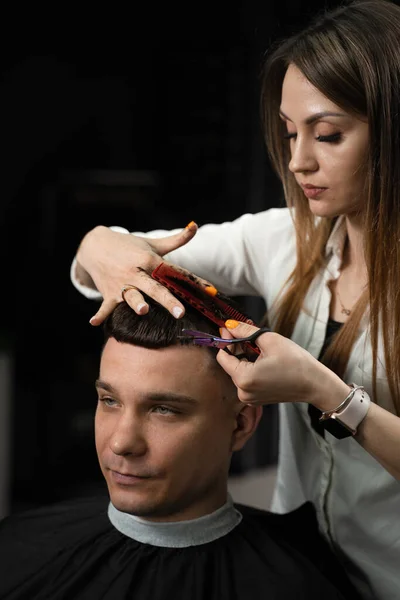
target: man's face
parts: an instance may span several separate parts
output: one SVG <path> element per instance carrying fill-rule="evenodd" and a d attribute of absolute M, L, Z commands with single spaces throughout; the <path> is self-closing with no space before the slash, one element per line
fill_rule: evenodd
<path fill-rule="evenodd" d="M 118 342 L 111 337 L 106 343 L 101 359 L 99 380 L 96 385 L 99 399 L 95 420 L 96 447 L 101 469 L 106 480 L 112 502 L 117 509 L 151 520 L 170 521 L 192 519 L 214 511 L 226 501 L 228 470 L 232 451 L 244 445 L 236 436 L 239 409 L 232 383 L 207 350 L 194 347 L 174 346 L 162 349 L 148 349 Z"/>

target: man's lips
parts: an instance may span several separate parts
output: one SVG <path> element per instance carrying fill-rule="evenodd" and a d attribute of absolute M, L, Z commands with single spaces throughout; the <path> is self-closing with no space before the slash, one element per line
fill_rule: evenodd
<path fill-rule="evenodd" d="M 131 473 L 120 471 L 110 468 L 109 470 L 113 473 L 120 475 L 124 477 L 130 477 L 140 479 L 147 479 L 151 477 L 151 476 L 147 474 Z"/>
<path fill-rule="evenodd" d="M 136 485 L 144 482 L 150 479 L 150 477 L 141 475 L 122 473 L 114 470 L 110 470 L 112 480 L 117 484 L 129 486 Z"/>

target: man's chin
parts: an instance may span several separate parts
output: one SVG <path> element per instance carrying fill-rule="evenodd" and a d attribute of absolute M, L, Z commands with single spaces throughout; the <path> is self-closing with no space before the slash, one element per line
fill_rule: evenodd
<path fill-rule="evenodd" d="M 133 497 L 127 493 L 116 490 L 110 490 L 110 500 L 114 507 L 118 510 L 136 517 L 142 518 L 151 521 L 158 522 L 181 521 L 182 517 L 177 506 L 167 502 L 159 501 L 155 502 L 154 499 Z"/>
<path fill-rule="evenodd" d="M 122 512 L 130 514 L 135 516 L 144 518 L 149 517 L 153 515 L 155 509 L 154 505 L 152 505 L 144 500 L 140 501 L 139 500 L 127 497 L 127 494 L 115 493 L 110 493 L 110 498 L 111 502 L 116 509 Z"/>

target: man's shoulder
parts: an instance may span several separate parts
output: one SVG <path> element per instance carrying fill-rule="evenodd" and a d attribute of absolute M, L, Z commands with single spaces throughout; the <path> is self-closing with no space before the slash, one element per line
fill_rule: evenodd
<path fill-rule="evenodd" d="M 33 598 L 37 586 L 51 585 L 49 581 L 50 565 L 54 569 L 67 572 L 72 558 L 75 554 L 76 548 L 92 548 L 101 535 L 109 532 L 111 528 L 107 515 L 108 497 L 100 496 L 72 499 L 25 510 L 8 516 L 0 522 L 0 563 L 2 567 L 2 576 L 0 580 L 0 598 L 8 597 L 8 594 L 29 584 L 29 593 L 14 596 L 18 598 Z"/>
<path fill-rule="evenodd" d="M 32 537 L 37 541 L 46 537 L 54 538 L 66 531 L 70 531 L 72 535 L 74 530 L 79 530 L 83 527 L 93 526 L 95 522 L 101 523 L 106 522 L 107 510 L 109 501 L 108 496 L 102 494 L 94 496 L 70 499 L 28 509 L 5 517 L 0 523 L 0 552 L 4 550 L 4 545 L 6 541 L 10 543 L 18 543 L 19 539 L 26 542 Z"/>
<path fill-rule="evenodd" d="M 269 552 L 273 547 L 279 550 L 286 560 L 294 560 L 303 569 L 303 573 L 307 573 L 311 576 L 318 573 L 340 590 L 345 598 L 359 599 L 359 595 L 354 588 L 337 557 L 326 540 L 320 532 L 315 510 L 311 502 L 307 502 L 289 513 L 281 514 L 235 503 L 236 508 L 240 511 L 243 517 L 241 525 L 246 536 L 258 539 L 261 546 L 270 542 Z"/>
<path fill-rule="evenodd" d="M 253 523 L 262 528 L 268 529 L 272 533 L 276 531 L 281 537 L 287 530 L 290 535 L 294 527 L 299 531 L 306 533 L 311 531 L 318 532 L 318 524 L 314 507 L 311 502 L 307 502 L 294 510 L 284 514 L 277 513 L 267 510 L 243 504 L 235 503 L 236 508 L 241 512 L 244 522 L 249 524 Z"/>
<path fill-rule="evenodd" d="M 316 564 L 322 560 L 331 556 L 331 550 L 327 542 L 320 532 L 314 507 L 309 501 L 287 514 L 280 514 L 244 505 L 235 505 L 242 515 L 242 530 L 247 537 L 251 536 L 259 540 L 260 545 L 274 546 L 283 549 L 286 554 L 294 557 L 301 556 Z"/>

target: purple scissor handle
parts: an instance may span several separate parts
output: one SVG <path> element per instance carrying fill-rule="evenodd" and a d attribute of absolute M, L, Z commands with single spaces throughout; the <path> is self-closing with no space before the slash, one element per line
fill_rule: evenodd
<path fill-rule="evenodd" d="M 221 349 L 226 349 L 228 345 L 240 343 L 247 345 L 250 345 L 252 351 L 259 354 L 260 350 L 254 342 L 261 334 L 272 331 L 266 327 L 262 327 L 249 336 L 229 339 L 219 337 L 208 333 L 187 329 L 182 330 L 182 335 L 176 337 L 182 340 L 191 340 L 193 344 L 202 346 L 213 347 Z"/>

